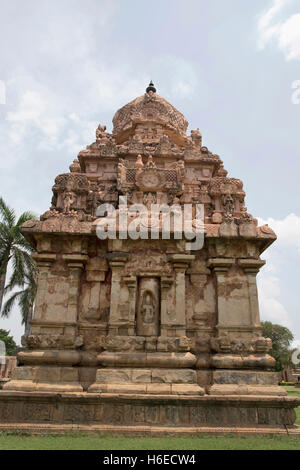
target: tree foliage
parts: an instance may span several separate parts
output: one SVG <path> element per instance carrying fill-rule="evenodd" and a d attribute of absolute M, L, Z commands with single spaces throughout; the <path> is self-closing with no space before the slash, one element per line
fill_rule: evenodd
<path fill-rule="evenodd" d="M 4 330 L 5 329 L 0 329 L 0 341 L 2 341 L 5 343 L 6 351 L 6 355 L 8 356 L 12 356 L 16 354 L 18 346 L 17 345 L 14 340 L 12 336 L 10 336 L 10 331 Z"/>
<path fill-rule="evenodd" d="M 291 356 L 294 350 L 291 348 L 291 344 L 294 338 L 292 332 L 286 327 L 273 323 L 269 321 L 264 321 L 266 322 L 262 322 L 263 329 L 262 336 L 272 339 L 272 348 L 269 353 L 276 361 L 275 371 L 281 371 L 285 367 L 291 366 Z"/>
<path fill-rule="evenodd" d="M 21 231 L 22 224 L 26 221 L 37 218 L 32 212 L 25 212 L 17 219 L 15 211 L 6 204 L 4 200 L 0 196 L 0 308 L 1 316 L 5 317 L 9 316 L 16 301 L 19 306 L 23 320 L 26 326 L 31 317 L 33 305 L 36 292 L 36 275 L 37 277 L 36 265 L 31 255 L 33 248 L 23 235 Z M 9 262 L 12 269 L 10 278 L 7 285 L 7 271 Z M 11 293 L 5 304 L 2 310 L 3 295 Z"/>

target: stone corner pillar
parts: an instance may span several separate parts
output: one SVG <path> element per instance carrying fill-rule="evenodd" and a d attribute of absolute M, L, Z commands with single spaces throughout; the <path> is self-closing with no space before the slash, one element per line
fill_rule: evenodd
<path fill-rule="evenodd" d="M 260 260 L 248 259 L 215 258 L 209 260 L 208 265 L 216 275 L 218 306 L 218 322 L 216 326 L 217 336 L 211 339 L 212 357 L 212 385 L 209 391 L 209 395 L 254 395 L 279 396 L 287 394 L 277 385 L 277 374 L 272 371 L 274 361 L 267 353 L 268 349 L 267 340 L 263 341 L 259 336 L 261 328 L 259 316 L 258 300 L 256 282 L 256 275 L 265 262 Z M 239 313 L 236 304 L 232 304 L 230 296 L 227 292 L 228 282 L 228 270 L 235 264 L 242 268 L 247 277 L 248 285 L 247 295 L 249 303 L 250 320 L 248 325 L 239 325 Z M 233 310 L 237 313 L 228 321 Z"/>
<path fill-rule="evenodd" d="M 37 321 L 40 321 L 43 317 L 43 306 L 46 300 L 46 295 L 48 279 L 52 265 L 56 261 L 57 257 L 55 253 L 39 253 L 35 252 L 32 256 L 36 263 L 38 268 L 38 272 L 37 291 L 35 302 L 35 306 L 33 315 L 32 324 Z"/>
<path fill-rule="evenodd" d="M 88 258 L 87 255 L 75 254 L 63 254 L 62 257 L 69 269 L 69 276 L 63 278 L 66 292 L 67 305 L 62 305 L 59 311 L 60 317 L 53 319 L 53 309 L 44 314 L 48 303 L 47 297 L 49 289 L 53 289 L 53 276 L 50 271 L 53 262 L 57 261 L 57 255 L 52 253 L 35 253 L 34 257 L 39 269 L 38 288 L 34 318 L 32 322 L 32 333 L 27 340 L 29 349 L 18 354 L 18 361 L 22 364 L 15 369 L 11 381 L 7 383 L 6 390 L 16 391 L 45 392 L 82 392 L 83 388 L 80 382 L 78 366 L 80 361 L 80 354 L 76 347 L 77 324 L 78 318 L 78 300 L 80 292 L 80 281 L 81 273 Z M 55 280 L 55 286 L 61 282 L 58 276 Z"/>

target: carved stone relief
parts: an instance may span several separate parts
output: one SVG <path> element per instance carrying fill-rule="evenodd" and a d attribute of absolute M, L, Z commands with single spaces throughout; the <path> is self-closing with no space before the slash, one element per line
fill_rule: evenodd
<path fill-rule="evenodd" d="M 137 317 L 136 324 L 137 322 L 137 334 L 140 336 L 159 336 L 159 325 L 160 321 L 159 316 L 160 303 L 159 284 L 159 279 L 153 278 L 140 278 L 138 285 L 138 294 Z"/>

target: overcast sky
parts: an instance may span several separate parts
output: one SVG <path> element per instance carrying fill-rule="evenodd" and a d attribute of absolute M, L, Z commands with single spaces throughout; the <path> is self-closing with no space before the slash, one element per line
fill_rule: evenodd
<path fill-rule="evenodd" d="M 251 214 L 270 224 L 278 235 L 278 240 L 262 257 L 268 261 L 258 278 L 262 319 L 284 324 L 292 330 L 296 339 L 300 340 L 299 284 L 300 238 L 299 158 L 300 110 L 300 95 L 292 86 L 300 77 L 300 0 L 255 0 L 239 2 L 234 0 L 46 0 L 0 0 L 0 151 L 0 195 L 19 213 L 27 209 L 42 214 L 50 205 L 52 184 L 56 175 L 68 171 L 68 167 L 79 151 L 94 140 L 95 129 L 99 123 L 107 125 L 110 132 L 112 116 L 118 108 L 143 93 L 151 78 L 154 82 L 158 92 L 182 112 L 190 123 L 189 129 L 201 128 L 203 144 L 222 158 L 230 176 L 242 179 L 247 195 L 246 204 Z M 0 328 L 8 328 L 19 343 L 22 332 L 18 310 L 7 320 L 0 319 Z"/>

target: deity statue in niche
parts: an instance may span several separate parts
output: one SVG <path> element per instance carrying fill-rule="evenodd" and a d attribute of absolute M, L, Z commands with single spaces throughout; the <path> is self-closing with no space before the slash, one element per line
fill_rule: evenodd
<path fill-rule="evenodd" d="M 147 293 L 144 300 L 142 304 L 142 311 L 141 311 L 144 323 L 153 323 L 154 321 L 154 317 L 155 311 L 154 313 L 154 308 L 150 293 Z"/>
<path fill-rule="evenodd" d="M 63 212 L 65 213 L 69 213 L 71 210 L 73 205 L 76 201 L 76 197 L 74 193 L 72 191 L 68 191 L 64 193 L 63 200 L 64 207 Z"/>
<path fill-rule="evenodd" d="M 225 215 L 230 216 L 232 217 L 234 214 L 234 202 L 233 198 L 231 194 L 227 194 L 222 197 L 222 202 L 224 207 Z"/>
<path fill-rule="evenodd" d="M 138 304 L 137 309 L 137 335 L 144 336 L 159 336 L 159 307 L 160 303 L 159 294 L 159 280 L 155 278 L 141 278 L 139 282 Z"/>

